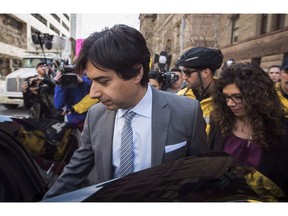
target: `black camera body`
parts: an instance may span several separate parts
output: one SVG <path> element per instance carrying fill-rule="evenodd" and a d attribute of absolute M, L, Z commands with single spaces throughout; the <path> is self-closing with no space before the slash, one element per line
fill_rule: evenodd
<path fill-rule="evenodd" d="M 179 80 L 179 75 L 175 74 L 177 73 L 171 72 L 163 72 L 161 73 L 162 83 L 162 90 L 166 90 L 175 82 Z"/>
<path fill-rule="evenodd" d="M 28 87 L 28 88 L 33 87 L 39 87 L 41 82 L 42 81 L 38 79 L 37 76 L 37 75 L 35 76 L 31 76 L 25 79 L 24 81 L 27 81 Z M 30 81 L 31 80 L 33 81 Z"/>
<path fill-rule="evenodd" d="M 29 81 L 28 83 L 28 87 L 38 87 L 39 86 L 39 82 L 36 81 L 38 80 L 34 80 L 30 83 Z"/>
<path fill-rule="evenodd" d="M 73 88 L 77 87 L 78 83 L 78 78 L 75 72 L 75 68 L 74 65 L 64 65 L 62 69 L 60 70 L 62 74 L 61 78 L 60 83 L 63 88 Z"/>

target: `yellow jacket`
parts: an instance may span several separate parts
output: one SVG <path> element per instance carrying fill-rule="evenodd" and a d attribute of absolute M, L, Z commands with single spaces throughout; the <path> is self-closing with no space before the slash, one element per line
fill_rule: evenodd
<path fill-rule="evenodd" d="M 200 104 L 203 114 L 203 118 L 204 116 L 207 126 L 206 124 L 206 129 L 207 135 L 208 135 L 210 128 L 210 123 L 209 125 L 210 119 L 210 114 L 212 110 L 212 97 L 207 97 L 209 98 L 206 98 L 201 101 L 200 100 Z M 185 96 L 192 99 L 196 99 L 196 98 L 192 90 L 193 89 L 188 89 L 187 87 L 177 92 L 177 95 L 180 95 Z"/>
<path fill-rule="evenodd" d="M 79 113 L 80 114 L 84 113 L 85 112 L 93 105 L 99 102 L 99 99 L 92 99 L 89 95 L 88 93 L 83 99 L 73 106 L 75 112 Z"/>
<path fill-rule="evenodd" d="M 281 83 L 277 83 L 276 86 L 276 90 L 279 97 L 282 103 L 286 109 L 287 113 L 288 111 L 288 99 L 284 97 L 282 93 L 281 92 L 280 87 Z"/>

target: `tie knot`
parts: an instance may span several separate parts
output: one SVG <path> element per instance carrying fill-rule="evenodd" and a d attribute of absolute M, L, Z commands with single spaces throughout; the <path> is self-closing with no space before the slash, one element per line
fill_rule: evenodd
<path fill-rule="evenodd" d="M 131 123 L 131 122 L 133 118 L 136 114 L 135 112 L 131 111 L 132 112 L 127 112 L 125 115 L 125 122 L 130 123 Z"/>

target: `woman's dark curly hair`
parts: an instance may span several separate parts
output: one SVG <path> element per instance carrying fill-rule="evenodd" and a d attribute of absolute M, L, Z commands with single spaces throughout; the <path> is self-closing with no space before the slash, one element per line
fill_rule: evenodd
<path fill-rule="evenodd" d="M 223 91 L 223 88 L 229 84 L 235 84 L 240 90 L 243 97 L 243 102 L 247 119 L 251 124 L 253 133 L 252 138 L 263 145 L 264 148 L 268 150 L 276 148 L 282 135 L 284 132 L 284 126 L 281 121 L 285 115 L 285 110 L 278 96 L 273 82 L 267 73 L 258 66 L 252 63 L 235 63 L 230 67 L 226 68 L 220 75 L 220 77 L 216 82 L 212 96 L 213 100 L 213 111 L 211 114 L 211 122 L 218 124 L 220 126 L 222 134 L 226 136 L 232 133 L 233 127 L 235 124 L 236 120 L 235 116 L 226 103 L 220 95 Z"/>

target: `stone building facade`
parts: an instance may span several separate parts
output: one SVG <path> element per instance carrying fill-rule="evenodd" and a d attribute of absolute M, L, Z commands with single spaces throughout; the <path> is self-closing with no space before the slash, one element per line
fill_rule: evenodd
<path fill-rule="evenodd" d="M 288 14 L 140 14 L 140 30 L 146 40 L 151 53 L 151 60 L 154 61 L 154 56 L 162 51 L 168 52 L 172 56 L 171 65 L 172 67 L 179 56 L 186 50 L 192 47 L 199 46 L 212 47 L 221 49 L 224 56 L 224 61 L 232 58 L 237 61 L 248 61 L 258 63 L 265 71 L 271 64 L 280 64 L 288 54 Z M 157 64 L 153 64 L 151 68 L 157 67 Z"/>
<path fill-rule="evenodd" d="M 0 33 L 1 31 L 0 38 L 0 71 L 2 76 L 4 76 L 11 72 L 12 68 L 17 68 L 20 63 L 21 56 L 26 48 L 27 41 L 26 24 L 18 20 L 14 17 L 10 15 L 6 14 L 0 14 Z"/>

